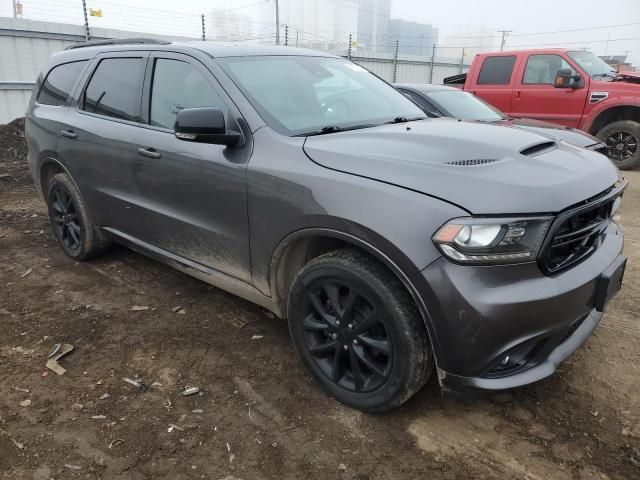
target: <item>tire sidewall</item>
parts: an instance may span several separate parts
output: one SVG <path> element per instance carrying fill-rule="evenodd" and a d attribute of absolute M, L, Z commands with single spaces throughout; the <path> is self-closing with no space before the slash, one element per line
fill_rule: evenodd
<path fill-rule="evenodd" d="M 620 132 L 628 133 L 634 136 L 637 142 L 640 142 L 640 122 L 629 120 L 621 120 L 605 126 L 596 135 L 599 139 L 605 142 L 608 137 L 615 133 Z M 622 161 L 618 161 L 610 158 L 613 163 L 620 169 L 626 170 L 635 168 L 640 166 L 640 145 L 636 150 L 635 154 L 631 157 Z"/>
<path fill-rule="evenodd" d="M 77 188 L 70 178 L 65 174 L 57 174 L 52 178 L 47 187 L 47 205 L 49 218 L 54 236 L 65 253 L 73 259 L 82 260 L 88 257 L 91 252 L 93 245 L 93 226 L 87 209 Z M 53 210 L 52 203 L 53 190 L 57 188 L 63 188 L 72 199 L 80 222 L 80 229 L 81 237 L 80 248 L 73 250 L 67 247 L 59 238 L 53 223 Z"/>
<path fill-rule="evenodd" d="M 407 327 L 404 309 L 377 278 L 367 271 L 356 267 L 349 272 L 341 265 L 327 263 L 323 265 L 316 265 L 303 270 L 294 283 L 290 291 L 288 305 L 289 328 L 293 343 L 303 362 L 313 376 L 333 397 L 350 406 L 365 410 L 375 410 L 385 406 L 401 395 L 411 377 L 410 362 L 415 349 L 406 334 L 412 330 Z M 305 298 L 309 285 L 321 278 L 332 278 L 352 285 L 366 293 L 369 298 L 384 317 L 386 329 L 392 343 L 393 353 L 391 371 L 388 379 L 379 387 L 372 391 L 363 393 L 350 391 L 334 383 L 318 366 L 307 349 L 302 322 L 305 312 Z"/>

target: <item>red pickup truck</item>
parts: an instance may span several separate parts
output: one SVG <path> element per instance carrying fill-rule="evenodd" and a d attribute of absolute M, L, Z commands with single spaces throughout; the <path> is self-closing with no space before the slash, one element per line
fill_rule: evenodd
<path fill-rule="evenodd" d="M 607 154 L 620 169 L 629 169 L 640 165 L 640 72 L 617 72 L 591 52 L 566 49 L 537 49 L 524 51 L 508 51 L 480 54 L 475 57 L 468 73 L 447 78 L 444 83 L 452 85 L 464 84 L 463 89 L 476 95 L 513 117 L 532 118 L 556 123 L 580 129 L 598 137 L 607 144 Z"/>

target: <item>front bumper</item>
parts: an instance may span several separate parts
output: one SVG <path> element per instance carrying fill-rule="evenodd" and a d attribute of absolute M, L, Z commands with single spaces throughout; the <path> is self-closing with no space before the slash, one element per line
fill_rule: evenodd
<path fill-rule="evenodd" d="M 498 266 L 479 266 L 457 265 L 441 258 L 422 271 L 422 277 L 431 323 L 430 333 L 436 359 L 440 384 L 444 390 L 458 391 L 507 389 L 531 383 L 551 375 L 560 363 L 584 343 L 597 326 L 602 316 L 595 308 L 598 284 L 603 272 L 620 260 L 624 237 L 616 224 L 612 222 L 607 228 L 603 243 L 592 255 L 574 267 L 552 276 L 543 275 L 536 263 Z M 501 364 L 507 356 L 519 359 L 512 365 Z"/>

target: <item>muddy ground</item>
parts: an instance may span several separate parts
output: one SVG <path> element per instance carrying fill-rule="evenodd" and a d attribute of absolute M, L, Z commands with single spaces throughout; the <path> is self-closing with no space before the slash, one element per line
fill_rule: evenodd
<path fill-rule="evenodd" d="M 640 172 L 626 173 L 632 183 L 623 202 L 622 221 L 627 235 L 626 252 L 630 259 L 623 290 L 614 300 L 596 333 L 552 378 L 512 392 L 463 400 L 443 397 L 433 382 L 401 409 L 382 415 L 370 415 L 346 408 L 324 395 L 301 366 L 291 346 L 286 324 L 265 314 L 262 309 L 118 246 L 97 260 L 79 264 L 66 257 L 53 240 L 43 206 L 29 179 L 18 129 L 12 126 L 0 130 L 0 477 L 15 479 L 109 478 L 120 479 L 412 479 L 416 478 L 491 479 L 640 479 L 640 281 Z M 70 342 L 75 350 L 60 361 L 68 372 L 60 377 L 43 366 L 54 343 Z M 180 395 L 185 386 L 199 386 L 202 394 L 186 397 Z M 141 378 L 147 388 L 136 388 L 122 378 Z M 185 314 L 172 311 L 181 306 Z"/>

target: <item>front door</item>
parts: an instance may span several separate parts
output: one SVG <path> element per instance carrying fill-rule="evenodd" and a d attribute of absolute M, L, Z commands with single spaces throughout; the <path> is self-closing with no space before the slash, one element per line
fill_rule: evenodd
<path fill-rule="evenodd" d="M 181 109 L 199 107 L 214 107 L 223 111 L 228 125 L 237 130 L 234 123 L 240 114 L 207 68 L 197 60 L 187 55 L 167 52 L 151 52 L 144 88 L 143 115 L 145 126 L 139 129 L 136 150 L 136 185 L 142 201 L 144 231 L 140 239 L 165 251 L 245 281 L 251 280 L 246 189 L 246 167 L 251 151 L 250 138 L 241 146 L 232 147 L 180 140 L 175 137 L 173 130 L 176 115 Z"/>
<path fill-rule="evenodd" d="M 562 56 L 555 54 L 531 54 L 519 74 L 514 88 L 511 106 L 511 115 L 515 117 L 531 118 L 546 121 L 577 128 L 581 119 L 588 91 L 588 76 L 585 80 L 585 86 L 581 88 L 555 88 L 554 83 L 557 71 L 562 68 L 571 68 L 576 73 L 570 64 Z"/>

